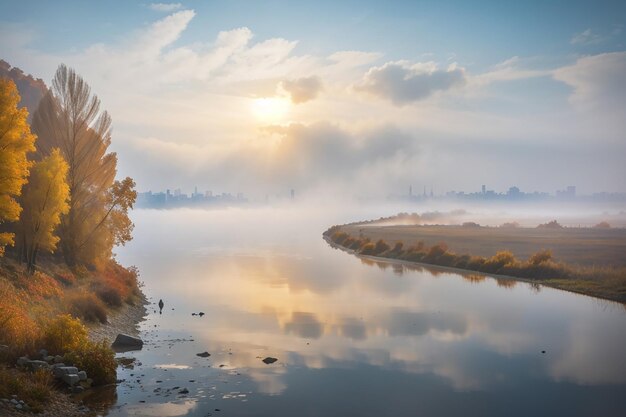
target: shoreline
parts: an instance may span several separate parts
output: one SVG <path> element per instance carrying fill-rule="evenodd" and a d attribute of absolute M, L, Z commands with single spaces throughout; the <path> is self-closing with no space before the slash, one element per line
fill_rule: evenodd
<path fill-rule="evenodd" d="M 139 324 L 144 320 L 148 313 L 147 308 L 149 301 L 141 289 L 137 302 L 133 305 L 126 303 L 117 310 L 110 310 L 107 323 L 94 323 L 87 325 L 89 339 L 95 342 L 106 340 L 111 344 L 114 340 L 118 333 L 122 333 L 132 336 L 139 336 Z"/>
<path fill-rule="evenodd" d="M 496 279 L 503 279 L 522 282 L 530 284 L 536 284 L 555 289 L 607 302 L 615 303 L 626 306 L 624 302 L 599 295 L 589 294 L 572 288 L 562 287 L 554 284 L 553 280 L 537 279 L 533 280 L 509 275 L 503 275 L 453 267 L 413 261 L 369 255 L 360 254 L 356 250 L 347 248 L 332 241 L 329 236 L 323 234 L 323 239 L 333 248 L 341 250 L 358 258 L 397 265 L 416 266 L 425 269 L 439 270 L 443 272 L 451 272 L 461 274 L 478 274 Z"/>

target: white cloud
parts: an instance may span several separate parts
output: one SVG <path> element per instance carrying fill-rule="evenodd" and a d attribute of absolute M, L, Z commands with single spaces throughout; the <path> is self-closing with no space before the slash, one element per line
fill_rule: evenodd
<path fill-rule="evenodd" d="M 434 62 L 416 63 L 412 64 L 406 61 L 387 62 L 381 67 L 372 67 L 365 75 L 361 83 L 354 88 L 391 101 L 394 105 L 403 105 L 425 99 L 438 92 L 446 91 L 453 87 L 463 85 L 466 81 L 465 70 L 453 64 L 444 70 L 438 68 Z"/>
<path fill-rule="evenodd" d="M 587 45 L 600 43 L 606 40 L 608 38 L 593 32 L 593 31 L 589 28 L 581 32 L 573 35 L 570 41 L 571 45 Z"/>
<path fill-rule="evenodd" d="M 155 11 L 164 12 L 170 12 L 178 10 L 182 8 L 184 6 L 180 3 L 150 3 L 149 8 Z"/>
<path fill-rule="evenodd" d="M 574 64 L 557 69 L 553 73 L 554 78 L 567 84 L 573 88 L 570 99 L 573 104 L 584 110 L 594 109 L 611 112 L 622 111 L 626 105 L 626 52 L 613 52 L 579 58 Z"/>
<path fill-rule="evenodd" d="M 290 96 L 292 103 L 299 104 L 307 102 L 315 99 L 323 89 L 323 85 L 319 77 L 312 76 L 310 77 L 305 77 L 281 82 L 280 87 L 283 90 Z"/>

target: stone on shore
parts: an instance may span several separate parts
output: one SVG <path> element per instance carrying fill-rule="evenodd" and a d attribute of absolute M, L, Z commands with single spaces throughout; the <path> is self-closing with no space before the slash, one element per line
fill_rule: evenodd
<path fill-rule="evenodd" d="M 265 364 L 271 364 L 277 361 L 279 359 L 271 357 L 267 357 L 262 360 Z"/>
<path fill-rule="evenodd" d="M 72 386 L 78 383 L 80 380 L 79 376 L 76 374 L 66 374 L 61 377 L 61 378 L 65 383 L 71 386 Z"/>
<path fill-rule="evenodd" d="M 141 348 L 143 345 L 143 341 L 139 338 L 124 334 L 119 333 L 113 343 L 113 347 L 134 347 Z"/>
<path fill-rule="evenodd" d="M 78 372 L 78 368 L 71 366 L 59 366 L 53 368 L 53 372 L 54 376 L 58 378 L 62 378 L 65 375 L 77 374 Z"/>

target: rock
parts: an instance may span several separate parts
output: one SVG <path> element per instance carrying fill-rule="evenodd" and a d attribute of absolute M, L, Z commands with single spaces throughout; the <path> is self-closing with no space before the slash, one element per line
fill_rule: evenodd
<path fill-rule="evenodd" d="M 124 334 L 118 334 L 113 344 L 113 346 L 123 346 L 138 347 L 142 347 L 143 345 L 143 341 L 139 338 L 131 336 Z"/>
<path fill-rule="evenodd" d="M 79 371 L 77 374 L 81 382 L 82 381 L 86 381 L 87 379 L 87 375 L 86 371 Z"/>
<path fill-rule="evenodd" d="M 32 360 L 27 363 L 27 366 L 31 368 L 33 370 L 44 369 L 48 369 L 50 365 L 46 362 L 41 360 Z"/>
<path fill-rule="evenodd" d="M 47 356 L 43 359 L 48 363 L 53 363 L 55 360 L 55 358 L 56 357 L 48 355 L 50 356 Z"/>
<path fill-rule="evenodd" d="M 204 312 L 200 312 L 197 314 L 201 317 L 205 315 L 205 313 Z"/>
<path fill-rule="evenodd" d="M 270 364 L 274 363 L 279 359 L 271 357 L 267 357 L 262 360 L 265 364 Z"/>
<path fill-rule="evenodd" d="M 186 388 L 184 388 L 177 393 L 182 394 L 188 394 L 189 392 L 190 391 Z"/>
<path fill-rule="evenodd" d="M 39 351 L 39 355 L 43 358 L 47 357 L 48 355 L 48 351 L 46 349 L 42 349 Z"/>
<path fill-rule="evenodd" d="M 71 386 L 75 385 L 76 384 L 80 381 L 80 379 L 77 374 L 66 374 L 61 377 L 61 378 L 65 383 Z"/>
<path fill-rule="evenodd" d="M 205 352 L 199 353 L 198 352 L 197 356 L 205 358 L 211 356 L 206 350 Z"/>
<path fill-rule="evenodd" d="M 63 357 L 59 355 L 57 355 L 54 357 L 54 361 L 55 365 L 57 363 L 62 363 L 63 361 Z"/>
<path fill-rule="evenodd" d="M 53 372 L 54 376 L 58 378 L 62 378 L 65 375 L 74 375 L 78 373 L 78 369 L 76 367 L 70 366 L 58 366 L 60 367 L 53 368 Z"/>
<path fill-rule="evenodd" d="M 18 404 L 14 406 L 16 407 L 15 408 L 19 410 L 23 409 L 23 405 L 22 404 Z"/>
<path fill-rule="evenodd" d="M 19 404 L 18 400 L 17 400 L 14 398 L 13 397 L 10 401 L 11 403 L 15 405 Z"/>
<path fill-rule="evenodd" d="M 81 393 L 85 390 L 84 389 L 82 386 L 78 385 L 72 388 L 72 393 L 76 394 Z"/>
<path fill-rule="evenodd" d="M 20 366 L 25 366 L 30 360 L 25 356 L 24 356 L 17 359 L 17 365 Z"/>
<path fill-rule="evenodd" d="M 0 352 L 7 351 L 9 350 L 9 346 L 8 345 L 0 344 Z"/>

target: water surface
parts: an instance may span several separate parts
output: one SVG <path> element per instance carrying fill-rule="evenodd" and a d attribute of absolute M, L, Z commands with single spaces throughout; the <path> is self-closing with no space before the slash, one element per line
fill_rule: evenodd
<path fill-rule="evenodd" d="M 417 415 L 514 416 L 618 416 L 626 409 L 626 311 L 622 305 L 519 282 L 366 261 L 327 246 L 320 235 L 329 225 L 391 213 L 337 213 L 293 207 L 274 209 L 135 211 L 135 240 L 117 254 L 122 264 L 139 266 L 146 293 L 153 303 L 141 333 L 146 342 L 143 350 L 119 355 L 136 358 L 133 369 L 121 368 L 118 375 L 126 381 L 109 393 L 110 416 L 413 416 Z M 166 303 L 161 315 L 155 305 L 160 298 Z M 261 361 L 267 356 L 279 359 L 269 366 Z M 207 351 L 212 355 L 204 359 L 195 354 Z M 191 313 L 205 312 L 202 318 Z"/>

